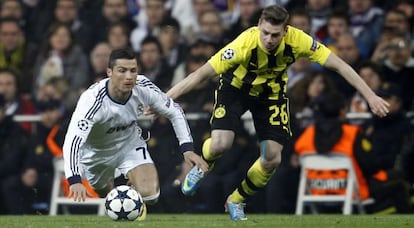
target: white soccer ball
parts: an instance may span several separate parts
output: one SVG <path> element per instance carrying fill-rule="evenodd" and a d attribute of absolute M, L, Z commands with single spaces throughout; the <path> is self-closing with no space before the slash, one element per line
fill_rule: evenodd
<path fill-rule="evenodd" d="M 141 196 L 136 190 L 129 186 L 125 185 L 121 185 L 116 187 L 109 192 L 106 197 L 105 208 L 106 206 L 106 214 L 113 220 L 127 220 L 132 221 L 136 219 L 142 212 L 143 208 L 143 201 Z"/>

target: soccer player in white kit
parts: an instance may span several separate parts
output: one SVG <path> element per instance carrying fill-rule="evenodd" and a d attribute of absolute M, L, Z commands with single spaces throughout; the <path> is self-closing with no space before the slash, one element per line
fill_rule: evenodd
<path fill-rule="evenodd" d="M 202 167 L 207 170 L 207 164 L 193 150 L 193 141 L 189 127 L 182 110 L 179 106 L 148 79 L 142 75 L 137 75 L 138 65 L 134 53 L 129 49 L 121 49 L 112 51 L 107 72 L 108 77 L 90 86 L 80 97 L 72 116 L 64 142 L 63 149 L 65 174 L 70 184 L 70 197 L 74 197 L 74 201 L 84 201 L 87 193 L 86 189 L 81 183 L 81 177 L 86 178 L 97 193 L 103 198 L 112 189 L 115 169 L 119 170 L 131 183 L 142 196 L 146 204 L 156 203 L 160 193 L 158 176 L 157 172 L 147 148 L 146 142 L 141 135 L 142 131 L 138 124 L 138 118 L 143 115 L 144 109 L 149 108 L 166 117 L 171 121 L 177 138 L 179 142 L 179 148 L 183 155 L 186 162 Z"/>

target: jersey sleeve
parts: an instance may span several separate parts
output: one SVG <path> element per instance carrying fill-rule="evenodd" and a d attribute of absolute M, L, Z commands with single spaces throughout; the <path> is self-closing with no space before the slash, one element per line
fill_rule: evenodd
<path fill-rule="evenodd" d="M 238 37 L 220 50 L 214 55 L 208 61 L 215 71 L 218 76 L 223 73 L 237 65 L 242 63 L 244 58 L 245 58 L 246 50 L 243 48 L 247 38 L 245 32 Z"/>
<path fill-rule="evenodd" d="M 65 175 L 69 182 L 69 184 L 80 183 L 81 179 L 79 167 L 80 149 L 85 142 L 93 126 L 96 119 L 96 112 L 100 107 L 100 102 L 89 94 L 83 93 L 79 99 L 71 118 L 65 138 L 63 146 L 63 152 Z"/>
<path fill-rule="evenodd" d="M 139 86 L 146 104 L 156 112 L 163 116 L 167 117 L 170 121 L 172 125 L 179 143 L 181 152 L 194 151 L 193 140 L 189 126 L 184 113 L 180 105 L 175 102 L 163 92 L 154 84 L 148 79 L 142 76 L 141 77 L 138 84 Z"/>
<path fill-rule="evenodd" d="M 322 65 L 324 65 L 327 60 L 327 59 L 331 52 L 327 47 L 316 40 L 304 32 L 297 29 L 295 29 L 291 27 L 288 28 L 290 29 L 294 29 L 293 33 L 294 35 L 292 37 L 293 41 L 297 46 L 297 53 L 298 51 L 300 57 L 308 57 L 311 61 L 316 62 Z"/>

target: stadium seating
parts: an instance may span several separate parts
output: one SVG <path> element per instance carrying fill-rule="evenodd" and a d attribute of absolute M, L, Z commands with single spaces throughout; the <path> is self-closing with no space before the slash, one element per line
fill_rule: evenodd
<path fill-rule="evenodd" d="M 304 155 L 300 157 L 301 171 L 300 176 L 296 210 L 296 214 L 299 215 L 303 214 L 304 208 L 305 205 L 309 205 L 312 213 L 316 214 L 318 213 L 315 203 L 343 203 L 342 212 L 344 215 L 348 215 L 352 214 L 353 206 L 356 206 L 360 214 L 365 214 L 364 206 L 373 203 L 373 199 L 370 198 L 363 201 L 360 198 L 357 179 L 352 163 L 349 157 L 341 155 L 327 155 L 312 154 L 308 155 Z M 345 194 L 327 194 L 323 195 L 310 194 L 309 184 L 307 176 L 307 170 L 346 170 L 348 174 L 346 178 L 346 187 Z"/>
<path fill-rule="evenodd" d="M 62 182 L 62 178 L 64 178 L 64 163 L 62 158 L 54 158 L 54 177 L 52 190 L 50 206 L 49 215 L 57 215 L 58 211 L 59 205 L 68 206 L 68 205 L 85 206 L 97 206 L 97 215 L 105 215 L 105 199 L 99 198 L 88 198 L 83 202 L 77 202 L 70 198 L 67 198 L 64 194 Z"/>

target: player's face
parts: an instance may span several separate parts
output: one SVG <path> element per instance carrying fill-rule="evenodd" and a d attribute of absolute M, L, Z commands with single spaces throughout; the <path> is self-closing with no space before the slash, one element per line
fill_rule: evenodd
<path fill-rule="evenodd" d="M 132 90 L 135 85 L 137 76 L 138 68 L 136 60 L 124 59 L 120 59 L 116 60 L 115 64 L 112 69 L 107 68 L 107 73 L 108 75 L 111 79 L 110 88 L 113 89 L 116 94 L 129 94 Z"/>
<path fill-rule="evenodd" d="M 260 40 L 262 45 L 265 50 L 270 52 L 276 49 L 280 43 L 283 37 L 286 33 L 286 26 L 282 25 L 273 25 L 268 22 L 264 20 L 260 20 L 258 27 L 259 27 L 260 33 Z"/>

